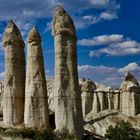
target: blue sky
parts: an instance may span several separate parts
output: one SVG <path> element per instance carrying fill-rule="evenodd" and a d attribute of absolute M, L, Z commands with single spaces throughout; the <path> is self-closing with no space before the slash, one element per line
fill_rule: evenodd
<path fill-rule="evenodd" d="M 54 45 L 53 38 L 51 32 L 51 28 L 52 16 L 54 9 L 56 5 L 60 5 L 67 11 L 74 21 L 77 31 L 77 35 L 78 39 L 77 43 L 78 55 L 78 65 L 79 77 L 85 77 L 89 78 L 106 85 L 110 85 L 119 87 L 124 77 L 124 73 L 128 71 L 132 72 L 137 78 L 140 82 L 140 31 L 139 27 L 140 23 L 140 7 L 139 9 L 140 1 L 138 0 L 73 0 L 23 0 L 0 0 L 0 79 L 3 79 L 4 75 L 4 50 L 2 46 L 2 41 L 1 41 L 3 32 L 7 24 L 8 20 L 13 19 L 19 28 L 22 34 L 23 38 L 26 43 L 27 35 L 32 26 L 36 25 L 42 37 L 42 43 L 45 66 L 46 74 L 47 77 L 53 77 L 54 71 Z M 26 53 L 27 46 L 26 44 L 25 52 Z"/>

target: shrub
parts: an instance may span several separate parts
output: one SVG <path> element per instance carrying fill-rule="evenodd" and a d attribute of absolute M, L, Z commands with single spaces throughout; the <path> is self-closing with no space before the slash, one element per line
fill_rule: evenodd
<path fill-rule="evenodd" d="M 105 137 L 106 139 L 111 140 L 140 140 L 140 132 L 138 131 L 134 128 L 132 126 L 129 122 L 122 121 L 119 123 L 117 123 L 115 127 L 111 126 L 110 125 L 106 132 Z"/>
<path fill-rule="evenodd" d="M 28 138 L 34 140 L 56 140 L 55 134 L 49 130 L 44 130 L 40 131 L 31 129 L 30 128 L 18 129 L 10 128 L 12 129 L 8 128 L 10 129 L 1 128 L 0 126 L 0 133 L 1 135 L 10 137 L 15 138 Z"/>

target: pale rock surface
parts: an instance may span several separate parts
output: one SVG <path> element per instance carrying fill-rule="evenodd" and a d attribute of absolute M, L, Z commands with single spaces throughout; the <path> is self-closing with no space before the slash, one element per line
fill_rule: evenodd
<path fill-rule="evenodd" d="M 139 102 L 140 96 L 140 88 L 138 83 L 135 77 L 129 72 L 127 72 L 124 80 L 120 88 L 120 93 L 121 91 L 120 98 L 120 108 L 122 113 L 129 116 L 134 116 L 138 114 L 139 112 L 140 114 L 140 100 Z"/>
<path fill-rule="evenodd" d="M 81 93 L 79 84 L 78 80 L 77 63 L 77 55 L 76 42 L 77 40 L 75 27 L 71 18 L 63 8 L 59 6 L 57 6 L 54 13 L 53 18 L 53 32 L 55 48 L 55 73 L 54 86 L 55 92 L 54 90 L 55 96 L 55 117 L 56 131 L 59 131 L 63 133 L 65 131 L 69 134 L 75 134 L 78 138 L 78 140 L 82 139 L 83 129 L 83 121 L 82 112 L 81 97 Z"/>
<path fill-rule="evenodd" d="M 106 87 L 102 85 L 101 86 L 98 84 L 99 85 L 97 89 L 95 91 L 94 89 L 93 99 L 93 103 L 91 112 L 96 114 L 97 113 L 99 112 L 107 109 L 112 110 L 119 110 L 120 100 L 120 92 L 117 90 L 113 90 L 113 88 L 111 87 Z"/>
<path fill-rule="evenodd" d="M 101 109 L 99 99 L 97 93 L 95 92 L 93 96 L 93 101 L 91 113 L 92 112 L 95 114 L 101 111 Z"/>
<path fill-rule="evenodd" d="M 2 103 L 4 90 L 4 81 L 0 81 L 0 108 L 2 108 Z"/>
<path fill-rule="evenodd" d="M 106 100 L 104 90 L 105 86 L 96 82 L 95 81 L 96 89 L 95 91 L 94 89 L 93 98 L 92 108 L 91 112 L 95 114 L 101 111 L 102 110 L 104 110 L 106 105 L 104 104 L 106 104 Z"/>
<path fill-rule="evenodd" d="M 28 39 L 27 58 L 27 67 L 26 82 L 25 101 L 25 107 L 24 122 L 26 127 L 29 127 L 39 129 L 44 129 L 49 128 L 48 105 L 47 91 L 45 75 L 44 64 L 43 56 L 42 51 L 41 42 L 41 38 L 39 33 L 35 27 L 33 27 L 29 33 L 28 35 Z"/>
<path fill-rule="evenodd" d="M 0 81 L 0 116 L 4 115 L 3 114 L 3 108 L 2 105 L 3 107 L 2 103 L 3 105 L 3 101 L 4 87 L 4 81 Z"/>
<path fill-rule="evenodd" d="M 25 64 L 24 47 L 24 43 L 19 30 L 15 24 L 14 25 L 13 21 L 10 21 L 7 26 L 3 35 L 3 45 L 5 49 L 5 78 L 4 83 L 5 81 L 3 100 L 3 121 L 5 125 L 15 125 L 23 123 L 24 113 L 24 108 L 25 80 Z"/>
<path fill-rule="evenodd" d="M 49 109 L 51 112 L 55 112 L 55 108 L 54 104 L 55 106 L 54 99 L 54 79 L 47 79 L 46 83 L 47 81 L 47 87 L 48 101 Z"/>
<path fill-rule="evenodd" d="M 103 136 L 105 135 L 106 131 L 110 125 L 115 126 L 116 124 L 117 123 L 121 121 L 121 120 L 128 121 L 132 124 L 133 127 L 139 130 L 140 130 L 140 117 L 139 115 L 134 117 L 130 117 L 120 113 L 117 111 L 109 110 L 105 110 L 101 112 L 96 114 L 92 113 L 92 112 L 88 114 L 84 117 L 85 123 L 84 128 L 89 131 L 93 133 L 98 135 Z"/>
<path fill-rule="evenodd" d="M 99 104 L 100 108 L 100 111 L 102 111 L 106 109 L 107 108 L 106 105 L 106 98 L 107 100 L 106 95 L 104 91 L 105 90 L 103 90 L 99 88 L 95 90 L 94 93 L 95 94 L 96 94 L 94 97 L 96 97 L 97 94 L 98 97 Z M 95 104 L 94 102 L 93 104 Z M 98 102 L 97 101 L 97 103 L 98 103 Z M 94 106 L 93 107 L 94 109 Z"/>
<path fill-rule="evenodd" d="M 119 90 L 115 90 L 114 93 L 113 101 L 114 105 L 113 109 L 116 110 L 120 110 L 120 94 Z"/>
<path fill-rule="evenodd" d="M 82 95 L 81 93 L 82 102 L 82 106 L 83 116 L 84 116 L 89 113 L 92 109 L 93 99 L 93 95 L 95 88 L 96 90 L 96 85 L 94 84 L 95 83 L 87 79 L 83 78 L 81 78 L 80 80 L 80 84 Z"/>
<path fill-rule="evenodd" d="M 118 106 L 113 104 L 115 103 L 116 105 L 116 102 L 114 102 L 116 99 L 116 94 L 112 87 L 109 86 L 109 87 L 104 88 L 104 90 L 106 97 L 106 108 L 108 108 L 110 110 L 114 109 L 115 106 Z"/>

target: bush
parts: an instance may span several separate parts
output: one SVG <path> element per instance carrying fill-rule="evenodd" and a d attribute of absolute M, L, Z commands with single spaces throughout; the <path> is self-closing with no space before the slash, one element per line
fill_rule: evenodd
<path fill-rule="evenodd" d="M 111 140 L 140 140 L 140 132 L 138 131 L 134 128 L 132 126 L 129 122 L 122 121 L 119 123 L 117 123 L 115 127 L 111 126 L 110 125 L 106 132 L 105 137 L 106 139 Z"/>
<path fill-rule="evenodd" d="M 41 131 L 30 129 L 31 128 L 17 129 L 10 128 L 12 129 L 8 128 L 10 129 L 1 128 L 0 126 L 0 134 L 6 137 L 7 135 L 7 137 L 18 138 L 24 138 L 22 139 L 27 138 L 34 140 L 56 140 L 56 137 L 54 133 L 49 130 L 43 130 Z"/>

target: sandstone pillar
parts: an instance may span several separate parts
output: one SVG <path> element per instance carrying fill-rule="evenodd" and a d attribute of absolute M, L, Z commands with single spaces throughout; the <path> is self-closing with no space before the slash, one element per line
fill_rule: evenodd
<path fill-rule="evenodd" d="M 35 27 L 33 27 L 29 33 L 28 36 L 28 41 L 27 60 L 27 68 L 26 81 L 25 100 L 25 111 L 24 122 L 26 127 L 28 127 L 40 129 L 45 129 L 49 127 L 48 116 L 48 105 L 47 94 L 46 81 L 45 77 L 44 64 L 42 52 L 41 43 L 41 38 L 39 33 Z"/>
<path fill-rule="evenodd" d="M 5 30 L 3 37 L 3 45 L 5 49 L 5 84 L 4 88 L 3 105 L 3 120 L 5 125 L 13 125 L 20 124 L 23 122 L 24 114 L 24 104 L 25 84 L 25 64 L 24 47 L 24 43 L 21 36 L 20 32 L 16 25 L 14 24 L 12 20 L 11 20 Z"/>
<path fill-rule="evenodd" d="M 94 95 L 92 109 L 92 111 L 95 115 L 96 114 L 101 111 L 100 103 L 99 100 L 98 96 L 98 92 L 94 91 Z"/>
<path fill-rule="evenodd" d="M 115 107 L 112 105 L 114 105 L 113 101 L 114 102 L 113 98 L 113 94 L 115 93 L 109 92 L 105 93 L 107 94 L 107 98 L 108 100 L 107 104 L 108 104 L 107 108 L 110 110 L 111 110 Z"/>
<path fill-rule="evenodd" d="M 106 108 L 106 104 L 105 100 L 106 102 L 105 92 L 101 91 L 100 90 L 97 94 L 99 99 L 100 107 L 101 111 L 105 110 Z"/>
<path fill-rule="evenodd" d="M 82 78 L 84 79 L 81 79 L 81 81 L 80 85 L 82 94 L 81 93 L 82 102 L 82 106 L 83 116 L 87 115 L 92 109 L 93 99 L 93 94 L 95 89 L 93 89 L 93 88 L 90 81 L 86 79 Z"/>
<path fill-rule="evenodd" d="M 114 98 L 114 109 L 116 110 L 120 110 L 120 95 L 119 91 L 115 91 Z"/>
<path fill-rule="evenodd" d="M 77 61 L 76 40 L 76 33 L 74 25 L 72 20 L 70 17 L 62 7 L 58 6 L 57 5 L 53 18 L 53 32 L 55 47 L 55 82 L 54 80 L 55 87 L 54 85 L 55 91 L 55 116 L 56 130 L 62 133 L 65 131 L 69 134 L 73 134 L 77 135 L 78 139 L 81 139 L 82 134 L 83 130 L 83 120 L 82 113 L 81 98 L 81 94 L 78 80 L 77 67 Z"/>
<path fill-rule="evenodd" d="M 93 93 L 82 92 L 81 99 L 82 97 L 82 106 L 83 116 L 87 115 L 92 109 L 93 97 L 92 93 L 93 95 Z"/>
<path fill-rule="evenodd" d="M 134 76 L 133 76 L 129 71 L 126 75 L 124 80 L 120 88 L 120 108 L 122 113 L 129 116 L 133 116 L 137 115 L 140 111 L 140 110 L 139 106 L 140 107 L 138 99 L 139 99 L 140 95 L 140 87 L 138 82 Z"/>

